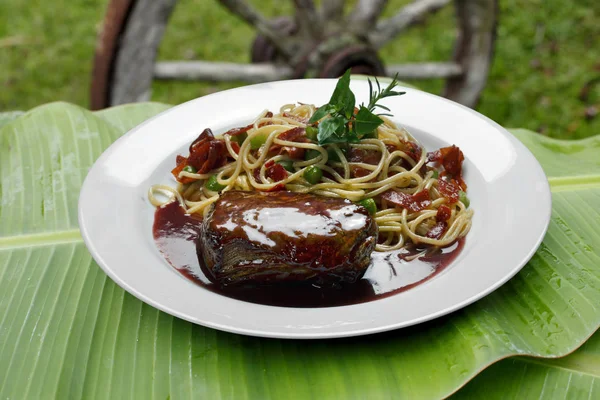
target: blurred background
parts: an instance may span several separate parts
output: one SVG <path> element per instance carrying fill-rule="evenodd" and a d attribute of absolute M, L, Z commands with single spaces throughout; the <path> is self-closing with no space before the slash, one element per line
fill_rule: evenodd
<path fill-rule="evenodd" d="M 505 126 L 527 128 L 552 137 L 567 139 L 583 138 L 600 133 L 600 2 L 596 0 L 500 0 L 500 10 L 494 59 L 488 81 L 477 110 Z M 43 103 L 61 100 L 89 107 L 92 64 L 98 34 L 102 26 L 108 0 L 1 0 L 0 8 L 0 111 L 27 110 Z M 216 0 L 180 0 L 169 22 L 159 50 L 159 60 L 204 60 L 249 62 L 251 44 L 256 34 L 254 30 L 224 9 Z M 446 7 L 423 23 L 412 28 L 384 47 L 380 54 L 386 64 L 435 60 L 446 61 L 451 58 L 456 26 L 453 7 Z M 242 83 L 227 83 L 153 82 L 152 101 L 176 104 L 216 91 L 237 86 Z M 249 1 L 266 16 L 288 15 L 292 13 L 291 1 L 255 1 Z M 439 93 L 443 85 L 441 80 L 409 82 L 427 91 Z M 383 16 L 392 15 L 409 0 L 390 0 Z"/>

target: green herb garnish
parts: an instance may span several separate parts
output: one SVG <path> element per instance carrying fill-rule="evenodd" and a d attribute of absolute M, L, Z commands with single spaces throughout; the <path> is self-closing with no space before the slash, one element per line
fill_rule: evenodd
<path fill-rule="evenodd" d="M 461 190 L 459 192 L 459 200 L 464 204 L 466 208 L 469 208 L 470 202 L 465 192 Z"/>
<path fill-rule="evenodd" d="M 355 143 L 367 135 L 372 137 L 377 128 L 384 122 L 374 111 L 378 108 L 390 112 L 389 108 L 377 103 L 383 98 L 401 95 L 405 93 L 392 90 L 399 84 L 396 78 L 382 91 L 379 81 L 375 78 L 377 87 L 375 91 L 372 81 L 368 80 L 370 91 L 369 105 L 361 104 L 356 114 L 354 114 L 355 102 L 355 97 L 350 88 L 350 70 L 347 70 L 339 80 L 329 102 L 321 107 L 314 113 L 309 122 L 314 123 L 319 121 L 317 138 L 320 146 L 329 143 Z M 391 115 L 388 113 L 382 113 L 378 115 Z"/>

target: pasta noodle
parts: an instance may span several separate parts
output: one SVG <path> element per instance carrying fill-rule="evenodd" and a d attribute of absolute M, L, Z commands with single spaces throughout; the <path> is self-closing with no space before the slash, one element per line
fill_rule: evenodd
<path fill-rule="evenodd" d="M 233 135 L 226 134 L 222 136 L 228 156 L 227 162 L 204 174 L 181 170 L 177 177 L 188 182 L 175 189 L 162 185 L 153 185 L 149 191 L 149 199 L 155 207 L 165 204 L 157 194 L 165 194 L 170 202 L 176 198 L 189 213 L 206 213 L 219 196 L 219 192 L 207 188 L 206 181 L 214 174 L 221 191 L 236 190 L 248 190 L 271 191 L 281 189 L 302 193 L 311 192 L 322 196 L 341 197 L 357 202 L 366 199 L 374 199 L 378 209 L 373 216 L 379 228 L 379 240 L 376 251 L 398 250 L 409 242 L 441 246 L 449 245 L 469 232 L 473 213 L 462 197 L 455 201 L 444 194 L 440 187 L 443 174 L 427 165 L 428 155 L 408 132 L 385 117 L 373 138 L 363 138 L 358 143 L 328 144 L 321 146 L 310 140 L 297 141 L 287 140 L 282 134 L 294 128 L 307 128 L 309 119 L 315 111 L 315 106 L 304 104 L 286 104 L 276 115 L 263 111 L 246 132 L 247 138 L 238 144 Z M 289 170 L 284 178 L 276 181 L 269 176 L 269 166 L 286 161 Z M 313 185 L 305 179 L 306 169 L 315 166 L 323 172 L 322 179 Z M 309 160 L 294 158 L 281 149 L 290 149 L 316 155 Z M 440 215 L 445 215 L 443 231 L 431 233 L 440 223 Z M 403 207 L 392 201 L 394 196 L 409 202 Z M 415 199 L 420 196 L 426 199 L 419 203 Z M 257 149 L 256 142 L 262 145 Z"/>

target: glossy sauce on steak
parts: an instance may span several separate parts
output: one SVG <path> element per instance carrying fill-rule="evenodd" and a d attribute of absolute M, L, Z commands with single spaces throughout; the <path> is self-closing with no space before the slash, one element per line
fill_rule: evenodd
<path fill-rule="evenodd" d="M 314 283 L 293 282 L 268 285 L 254 285 L 250 284 L 238 285 L 219 285 L 209 279 L 210 273 L 199 261 L 197 254 L 197 247 L 202 231 L 202 219 L 195 215 L 187 215 L 176 201 L 156 209 L 153 232 L 157 246 L 167 261 L 183 275 L 206 289 L 225 296 L 249 302 L 276 306 L 299 307 L 326 307 L 347 305 L 371 301 L 390 296 L 418 285 L 430 279 L 441 272 L 453 261 L 463 248 L 464 238 L 445 248 L 419 247 L 411 246 L 395 252 L 373 252 L 367 269 L 362 278 L 353 283 L 342 283 L 321 286 Z"/>
<path fill-rule="evenodd" d="M 198 250 L 198 255 L 214 282 L 224 285 L 242 284 L 246 283 L 303 282 L 309 281 L 318 285 L 345 282 L 354 282 L 364 274 L 370 262 L 370 256 L 375 247 L 378 232 L 377 225 L 365 208 L 344 199 L 281 191 L 269 193 L 254 191 L 229 191 L 222 194 L 212 207 L 203 223 Z"/>

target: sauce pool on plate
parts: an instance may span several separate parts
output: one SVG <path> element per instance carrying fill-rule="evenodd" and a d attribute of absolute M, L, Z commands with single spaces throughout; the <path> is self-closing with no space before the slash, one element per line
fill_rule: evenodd
<path fill-rule="evenodd" d="M 153 232 L 157 247 L 169 263 L 184 276 L 206 289 L 222 295 L 244 301 L 266 305 L 290 307 L 329 307 L 356 304 L 380 299 L 409 289 L 430 279 L 441 271 L 457 257 L 464 245 L 464 238 L 459 239 L 451 245 L 445 248 L 421 247 L 412 246 L 393 252 L 372 252 L 371 263 L 363 277 L 355 283 L 344 283 L 331 286 L 320 286 L 308 282 L 265 285 L 233 285 L 221 286 L 210 281 L 204 267 L 198 260 L 197 244 L 200 234 L 201 216 L 187 215 L 176 201 L 156 209 Z"/>

